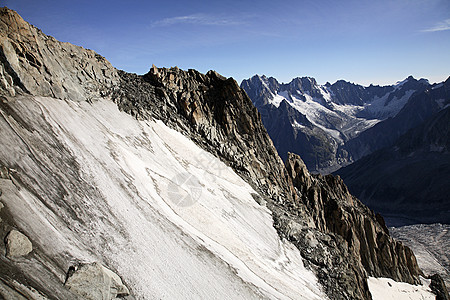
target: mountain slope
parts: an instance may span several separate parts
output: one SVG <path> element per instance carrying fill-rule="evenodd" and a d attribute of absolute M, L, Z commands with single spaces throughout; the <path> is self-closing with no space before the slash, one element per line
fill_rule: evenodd
<path fill-rule="evenodd" d="M 404 134 L 409 130 L 419 125 L 448 105 L 450 102 L 450 77 L 445 82 L 432 86 L 421 92 L 414 94 L 396 116 L 379 123 L 363 132 L 357 137 L 347 142 L 342 148 L 351 154 L 356 161 L 364 156 L 369 154 L 379 149 L 393 145 L 400 136 Z"/>
<path fill-rule="evenodd" d="M 425 79 L 417 80 L 410 76 L 402 82 L 392 86 L 374 86 L 364 87 L 340 80 L 333 84 L 318 85 L 314 79 L 308 77 L 296 78 L 287 84 L 279 84 L 275 78 L 255 75 L 251 78 L 242 82 L 241 87 L 246 91 L 261 114 L 263 122 L 272 138 L 281 157 L 286 160 L 287 152 L 293 152 L 302 155 L 306 164 L 311 171 L 326 173 L 349 163 L 359 158 L 358 147 L 347 147 L 347 142 L 358 139 L 359 135 L 381 121 L 395 116 L 405 105 L 413 94 L 425 90 L 429 85 Z M 286 104 L 299 113 L 296 117 L 291 113 L 289 117 L 286 108 Z M 278 122 L 280 118 L 290 118 L 290 124 Z M 313 157 L 311 150 L 318 155 Z M 312 150 L 308 141 L 314 145 Z"/>
<path fill-rule="evenodd" d="M 367 275 L 417 283 L 420 272 L 411 250 L 390 237 L 382 220 L 353 197 L 339 178 L 310 175 L 299 157 L 292 155 L 285 166 L 276 151 L 252 102 L 233 79 L 227 79 L 212 71 L 202 74 L 194 70 L 152 68 L 148 74 L 141 76 L 116 70 L 102 57 L 88 50 L 65 43 L 59 43 L 25 22 L 14 12 L 4 8 L 0 10 L 2 23 L 1 40 L 1 130 L 7 137 L 0 146 L 2 186 L 1 233 L 8 242 L 1 248 L 10 254 L 14 243 L 9 233 L 14 229 L 26 235 L 34 246 L 31 253 L 15 258 L 1 256 L 0 291 L 16 295 L 37 294 L 58 298 L 74 298 L 94 292 L 96 280 L 83 280 L 76 285 L 75 277 L 111 278 L 99 287 L 115 297 L 129 292 L 134 298 L 242 298 L 325 298 L 324 293 L 332 299 L 371 299 Z M 97 262 L 111 270 L 95 274 L 85 273 L 98 267 Z"/>
<path fill-rule="evenodd" d="M 450 130 L 450 107 L 447 107 L 416 128 L 412 129 L 398 139 L 394 146 L 383 149 L 363 158 L 349 166 L 339 170 L 337 173 L 344 179 L 350 190 L 363 200 L 368 206 L 386 216 L 392 216 L 395 223 L 395 217 L 404 218 L 401 222 L 397 220 L 400 225 L 435 222 L 450 223 L 450 207 L 448 178 L 450 178 L 450 156 L 449 152 L 450 146 L 449 142 Z M 446 83 L 447 87 L 449 79 Z"/>
<path fill-rule="evenodd" d="M 98 100 L 91 104 L 57 101 L 53 99 L 22 97 L 8 103 L 10 111 L 22 111 L 21 117 L 33 130 L 24 129 L 9 115 L 2 118 L 2 131 L 7 141 L 16 147 L 14 157 L 5 153 L 10 147 L 3 145 L 1 154 L 2 164 L 15 167 L 10 180 L 2 180 L 2 200 L 15 221 L 31 236 L 35 246 L 46 245 L 43 251 L 36 250 L 34 255 L 54 255 L 58 268 L 53 271 L 60 275 L 75 262 L 103 261 L 114 267 L 136 296 L 151 295 L 158 298 L 206 298 L 210 297 L 253 298 L 292 298 L 302 293 L 305 299 L 319 299 L 323 297 L 312 273 L 304 268 L 297 249 L 285 241 L 280 241 L 273 226 L 269 209 L 258 205 L 252 198 L 253 189 L 234 173 L 230 168 L 183 136 L 158 122 L 137 122 L 131 116 L 119 112 L 115 104 L 106 100 Z M 178 202 L 189 187 L 198 188 L 197 198 L 188 199 L 186 205 Z M 191 184 L 178 188 L 173 182 L 189 173 Z M 32 269 L 27 272 L 37 281 L 40 274 Z M 31 265 L 24 263 L 18 266 L 23 272 Z M 54 268 L 49 262 L 45 261 L 44 267 Z M 214 168 L 205 169 L 204 165 L 218 165 Z M 280 268 L 271 266 L 277 260 Z M 48 290 L 47 296 L 54 294 L 54 290 Z"/>

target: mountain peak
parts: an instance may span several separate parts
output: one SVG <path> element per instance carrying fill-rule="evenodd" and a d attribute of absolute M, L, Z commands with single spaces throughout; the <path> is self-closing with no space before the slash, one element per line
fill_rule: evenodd
<path fill-rule="evenodd" d="M 0 34 L 1 50 L 4 57 L 4 68 L 0 78 L 4 78 L 7 84 L 6 89 L 10 96 L 26 93 L 63 99 L 82 100 L 100 97 L 117 84 L 117 72 L 107 60 L 93 51 L 67 43 L 62 43 L 51 37 L 44 34 L 40 30 L 24 21 L 17 12 L 4 7 L 0 11 Z"/>
<path fill-rule="evenodd" d="M 31 27 L 35 27 L 23 20 L 23 19 L 16 11 L 12 10 L 5 6 L 0 8 L 0 21 L 1 19 L 0 25 L 2 29 L 2 31 L 7 33 L 16 32 L 23 32 L 23 30 L 28 28 Z"/>

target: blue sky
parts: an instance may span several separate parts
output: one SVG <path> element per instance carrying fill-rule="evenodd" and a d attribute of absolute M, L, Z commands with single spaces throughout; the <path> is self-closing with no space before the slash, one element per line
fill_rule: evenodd
<path fill-rule="evenodd" d="M 213 69 L 228 77 L 234 77 L 238 82 L 255 74 L 273 76 L 283 82 L 290 81 L 294 76 L 314 76 L 319 83 L 332 82 L 342 79 L 361 84 L 390 84 L 412 75 L 417 78 L 426 78 L 433 82 L 444 81 L 450 74 L 450 0 L 400 0 L 282 1 L 225 1 L 179 1 L 175 0 L 161 1 L 109 1 L 1 0 L 0 4 L 18 11 L 25 20 L 58 39 L 92 49 L 104 56 L 117 68 L 140 74 L 146 73 L 153 63 L 159 67 L 177 66 L 183 69 L 193 68 L 203 72 Z"/>

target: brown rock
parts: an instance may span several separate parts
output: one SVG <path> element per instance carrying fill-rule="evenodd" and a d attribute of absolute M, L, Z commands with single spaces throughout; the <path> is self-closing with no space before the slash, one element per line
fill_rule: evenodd
<path fill-rule="evenodd" d="M 5 239 L 6 249 L 6 256 L 9 258 L 21 257 L 27 255 L 33 250 L 31 241 L 23 234 L 16 230 L 11 230 L 8 234 Z"/>
<path fill-rule="evenodd" d="M 84 299 L 93 300 L 108 300 L 115 299 L 118 297 L 123 297 L 129 295 L 129 290 L 122 282 L 119 276 L 99 263 L 95 262 L 88 264 L 83 264 L 75 268 L 71 269 L 67 279 L 65 285 L 69 290 L 79 295 Z"/>
<path fill-rule="evenodd" d="M 118 82 L 117 70 L 107 61 L 93 51 L 67 43 L 62 43 L 44 34 L 40 30 L 26 22 L 14 11 L 5 7 L 0 9 L 0 94 L 11 96 L 18 94 L 28 93 L 35 95 L 82 101 L 106 95 Z"/>

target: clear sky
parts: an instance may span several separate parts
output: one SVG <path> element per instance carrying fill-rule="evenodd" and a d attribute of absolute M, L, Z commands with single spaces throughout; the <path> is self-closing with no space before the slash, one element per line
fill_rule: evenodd
<path fill-rule="evenodd" d="M 159 67 L 177 66 L 183 69 L 193 68 L 203 72 L 213 69 L 228 77 L 234 77 L 238 82 L 255 74 L 273 76 L 284 83 L 298 76 L 314 76 L 319 83 L 332 82 L 342 79 L 361 84 L 392 84 L 411 75 L 417 78 L 426 78 L 433 82 L 444 81 L 450 74 L 450 0 L 325 0 L 269 1 L 226 0 L 192 1 L 171 0 L 145 1 L 132 0 L 126 1 L 0 0 L 0 4 L 15 10 L 26 20 L 57 39 L 92 49 L 104 56 L 117 68 L 140 74 L 146 73 L 153 63 Z"/>

